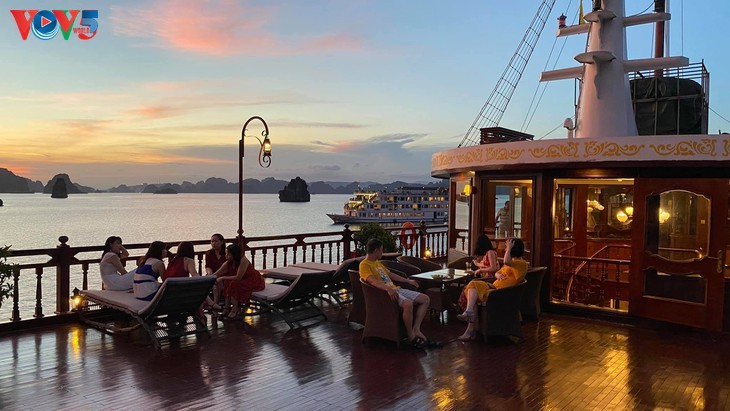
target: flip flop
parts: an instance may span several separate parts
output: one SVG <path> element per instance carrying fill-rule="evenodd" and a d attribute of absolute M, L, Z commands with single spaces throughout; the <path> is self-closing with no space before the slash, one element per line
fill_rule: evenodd
<path fill-rule="evenodd" d="M 439 341 L 426 340 L 426 347 L 429 348 L 443 348 L 444 345 L 443 342 Z"/>

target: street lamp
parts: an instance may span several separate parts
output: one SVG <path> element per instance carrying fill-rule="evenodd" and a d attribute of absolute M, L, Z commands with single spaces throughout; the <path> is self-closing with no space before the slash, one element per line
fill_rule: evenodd
<path fill-rule="evenodd" d="M 271 143 L 269 137 L 269 131 L 267 123 L 260 116 L 255 116 L 250 118 L 244 123 L 241 134 L 241 138 L 239 142 L 239 191 L 238 226 L 237 237 L 239 244 L 242 242 L 243 234 L 243 194 L 244 172 L 244 137 L 254 138 L 259 141 L 260 147 L 258 158 L 258 162 L 261 167 L 268 168 L 271 163 Z M 264 126 L 264 131 L 262 132 L 263 140 L 256 136 L 245 136 L 247 125 L 254 120 L 260 120 Z"/>

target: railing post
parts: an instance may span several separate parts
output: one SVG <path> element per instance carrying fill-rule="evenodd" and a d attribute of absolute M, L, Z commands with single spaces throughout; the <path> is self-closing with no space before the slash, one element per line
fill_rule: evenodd
<path fill-rule="evenodd" d="M 426 235 L 427 237 L 426 225 L 424 221 L 421 221 L 421 222 L 419 230 L 419 255 L 422 259 L 426 257 L 426 239 L 427 241 Z"/>
<path fill-rule="evenodd" d="M 43 318 L 44 316 L 42 309 L 42 279 L 43 267 L 37 267 L 36 270 L 36 304 L 34 318 Z"/>
<path fill-rule="evenodd" d="M 352 232 L 349 228 L 350 226 L 349 224 L 345 224 L 343 232 L 343 260 L 346 260 L 350 258 L 351 250 Z"/>
<path fill-rule="evenodd" d="M 13 270 L 13 303 L 12 316 L 11 320 L 14 322 L 20 321 L 21 319 L 19 311 L 19 283 L 20 269 L 16 267 Z"/>
<path fill-rule="evenodd" d="M 70 247 L 65 243 L 69 240 L 67 236 L 60 236 L 58 240 L 61 244 L 57 246 L 56 251 L 57 252 L 55 257 L 57 270 L 56 281 L 56 313 L 64 313 L 70 311 L 70 304 L 69 300 L 70 292 L 70 263 L 73 255 L 70 251 Z"/>

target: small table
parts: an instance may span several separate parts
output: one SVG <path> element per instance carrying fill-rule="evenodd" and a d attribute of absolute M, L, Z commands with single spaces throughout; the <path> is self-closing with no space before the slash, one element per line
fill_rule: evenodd
<path fill-rule="evenodd" d="M 292 264 L 288 267 L 296 267 L 320 271 L 336 271 L 339 267 L 339 265 L 335 264 L 320 263 L 314 262 L 305 262 L 303 263 Z"/>
<path fill-rule="evenodd" d="M 429 308 L 434 311 L 441 312 L 454 308 L 454 304 L 449 295 L 447 288 L 447 284 L 466 282 L 474 277 L 471 273 L 462 269 L 455 269 L 445 268 L 437 270 L 421 273 L 410 276 L 410 278 L 414 279 L 422 284 L 422 288 L 431 300 Z M 434 290 L 429 293 L 429 288 L 436 284 L 438 285 L 438 291 Z M 438 276 L 441 275 L 444 277 L 438 278 L 433 278 L 434 275 Z"/>
<path fill-rule="evenodd" d="M 278 267 L 269 269 L 261 270 L 262 275 L 266 278 L 269 278 L 281 280 L 294 281 L 298 279 L 302 274 L 307 273 L 320 273 L 326 270 L 316 270 L 308 268 L 289 266 L 284 267 Z"/>

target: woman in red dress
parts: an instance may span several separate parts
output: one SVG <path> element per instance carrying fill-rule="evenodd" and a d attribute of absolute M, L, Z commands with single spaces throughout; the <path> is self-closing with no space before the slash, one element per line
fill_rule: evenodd
<path fill-rule="evenodd" d="M 224 318 L 235 319 L 239 314 L 239 304 L 248 304 L 252 292 L 264 290 L 265 284 L 264 280 L 260 272 L 254 268 L 250 261 L 243 254 L 240 247 L 236 244 L 231 244 L 226 249 L 226 254 L 227 262 L 214 274 L 217 278 L 217 284 L 224 284 L 223 293 L 225 297 L 225 308 L 222 314 Z"/>

